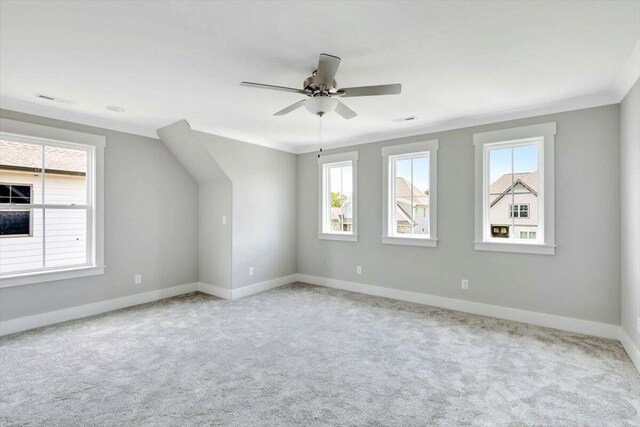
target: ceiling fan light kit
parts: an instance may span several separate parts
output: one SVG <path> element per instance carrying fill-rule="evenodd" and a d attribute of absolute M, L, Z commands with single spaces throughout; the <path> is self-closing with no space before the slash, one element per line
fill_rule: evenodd
<path fill-rule="evenodd" d="M 302 89 L 250 82 L 241 82 L 242 86 L 304 94 L 310 98 L 298 102 L 275 113 L 274 116 L 280 116 L 285 115 L 303 106 L 312 113 L 321 117 L 328 112 L 334 111 L 345 119 L 351 119 L 358 114 L 334 97 L 378 96 L 383 95 L 396 95 L 401 93 L 401 84 L 394 84 L 344 88 L 338 88 L 335 78 L 341 59 L 336 56 L 322 53 L 320 56 L 317 69 L 304 81 Z"/>
<path fill-rule="evenodd" d="M 310 112 L 315 115 L 322 116 L 329 112 L 335 110 L 338 103 L 336 99 L 326 96 L 317 96 L 304 100 L 304 105 L 306 109 Z"/>

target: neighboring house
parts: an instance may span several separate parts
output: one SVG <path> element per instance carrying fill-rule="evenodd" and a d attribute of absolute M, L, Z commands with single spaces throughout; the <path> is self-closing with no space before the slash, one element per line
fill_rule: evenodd
<path fill-rule="evenodd" d="M 412 198 L 412 185 L 405 179 L 397 176 L 396 181 L 396 193 L 397 197 L 396 210 L 397 232 L 403 234 L 412 234 L 413 227 L 413 234 L 428 234 L 429 218 L 429 196 L 423 191 L 413 185 L 413 201 Z M 351 231 L 353 222 L 352 203 L 352 199 L 348 198 L 340 207 L 331 207 L 331 227 L 332 231 Z"/>
<path fill-rule="evenodd" d="M 0 141 L 0 273 L 35 268 L 82 264 L 86 262 L 86 219 L 84 211 L 48 209 L 45 214 L 41 209 L 14 209 L 24 204 L 43 204 L 42 195 L 43 183 L 46 190 L 46 203 L 66 205 L 86 203 L 86 152 L 47 147 L 44 154 L 45 160 L 45 170 L 44 181 L 42 176 L 43 154 L 41 146 L 8 141 Z M 43 224 L 46 214 L 46 232 Z"/>
<path fill-rule="evenodd" d="M 491 236 L 495 238 L 507 238 L 514 237 L 520 239 L 536 239 L 538 230 L 538 175 L 536 171 L 524 173 L 504 174 L 491 184 L 490 207 Z M 513 193 L 511 190 L 513 184 Z"/>
<path fill-rule="evenodd" d="M 353 221 L 352 198 L 350 197 L 345 200 L 340 207 L 331 207 L 331 231 L 339 231 L 348 232 L 352 231 Z"/>
<path fill-rule="evenodd" d="M 414 186 L 404 178 L 400 177 L 396 177 L 396 184 L 395 190 L 397 199 L 396 206 L 397 233 L 402 234 L 429 234 L 429 195 L 424 191 Z"/>

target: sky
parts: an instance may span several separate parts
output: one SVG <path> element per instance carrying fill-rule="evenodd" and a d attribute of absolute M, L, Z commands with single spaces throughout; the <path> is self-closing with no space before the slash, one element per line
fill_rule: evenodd
<path fill-rule="evenodd" d="M 413 185 L 419 189 L 424 191 L 429 189 L 429 157 L 422 157 L 424 158 L 396 160 L 396 176 L 405 178 L 407 181 L 411 182 L 411 167 L 413 162 Z"/>
<path fill-rule="evenodd" d="M 490 180 L 493 182 L 505 174 L 511 173 L 512 163 L 512 155 L 513 157 L 513 169 L 514 173 L 533 172 L 537 170 L 537 152 L 538 148 L 534 145 L 526 146 L 513 148 L 493 149 L 489 152 L 490 159 L 489 166 Z"/>
<path fill-rule="evenodd" d="M 330 177 L 330 192 L 338 192 L 345 195 L 349 197 L 352 195 L 352 168 L 350 165 L 345 167 L 333 167 L 329 169 Z"/>

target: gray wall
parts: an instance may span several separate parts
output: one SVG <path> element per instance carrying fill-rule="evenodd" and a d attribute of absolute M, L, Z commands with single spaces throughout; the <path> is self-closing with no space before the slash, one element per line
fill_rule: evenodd
<path fill-rule="evenodd" d="M 622 309 L 621 324 L 636 346 L 640 348 L 640 335 L 636 328 L 636 319 L 640 317 L 640 81 L 636 81 L 634 86 L 622 101 L 620 114 L 621 118 L 621 227 L 622 297 Z"/>
<path fill-rule="evenodd" d="M 298 156 L 298 272 L 302 273 L 424 293 L 614 324 L 620 323 L 620 205 L 619 186 L 620 138 L 619 105 L 607 106 L 382 142 L 330 150 L 325 153 L 358 150 L 359 222 L 359 242 L 317 240 L 317 155 L 313 153 Z M 474 164 L 473 133 L 546 122 L 557 121 L 556 157 L 556 238 L 558 247 L 555 256 L 474 251 Z M 437 248 L 385 245 L 381 244 L 382 226 L 382 146 L 439 138 L 438 167 L 438 236 L 440 240 Z M 470 279 L 470 290 L 460 289 L 461 278 Z M 363 267 L 362 275 L 356 275 L 356 264 Z"/>
<path fill-rule="evenodd" d="M 233 192 L 232 210 L 233 214 L 232 229 L 232 287 L 236 288 L 296 273 L 296 155 L 202 132 L 192 131 L 195 136 L 216 160 L 232 182 Z M 254 267 L 254 276 L 250 277 L 248 273 L 250 267 Z"/>
<path fill-rule="evenodd" d="M 231 256 L 231 287 L 237 288 L 296 273 L 296 155 L 198 131 L 192 130 L 187 122 L 183 120 L 158 130 L 159 135 L 200 183 L 211 181 L 220 182 L 219 178 L 208 176 L 208 169 L 219 168 L 231 184 L 231 208 L 227 218 L 231 228 L 231 252 L 225 245 L 208 241 L 214 236 L 211 227 L 220 228 L 220 213 L 229 209 L 215 212 L 212 204 L 202 200 L 200 225 L 209 227 L 200 231 L 200 247 L 212 252 L 205 257 L 214 263 L 208 277 L 201 277 L 201 281 L 218 286 L 224 286 L 217 282 L 210 283 L 206 280 L 220 280 L 228 277 L 227 273 L 219 270 L 227 268 L 227 258 Z M 211 191 L 212 197 L 220 197 L 228 201 L 229 189 Z M 249 267 L 254 267 L 254 276 L 249 276 Z M 219 216 L 211 219 L 204 218 L 215 214 Z"/>
<path fill-rule="evenodd" d="M 198 237 L 199 281 L 226 289 L 232 289 L 232 182 L 218 163 L 200 142 L 193 135 L 188 122 L 182 120 L 157 130 L 158 134 L 162 141 L 198 183 Z M 226 225 L 222 223 L 223 215 L 227 217 Z"/>
<path fill-rule="evenodd" d="M 198 218 L 197 214 L 198 196 L 196 183 L 160 140 L 7 111 L 0 109 L 0 117 L 107 136 L 107 146 L 105 153 L 105 261 L 106 267 L 104 275 L 0 289 L 0 321 L 106 300 L 198 281 Z M 135 285 L 133 279 L 136 273 L 143 273 L 144 284 Z"/>
<path fill-rule="evenodd" d="M 208 284 L 212 284 L 227 289 L 232 289 L 232 183 L 228 180 L 222 180 L 217 182 L 199 184 L 199 281 Z M 226 224 L 222 223 L 222 216 L 226 216 Z"/>

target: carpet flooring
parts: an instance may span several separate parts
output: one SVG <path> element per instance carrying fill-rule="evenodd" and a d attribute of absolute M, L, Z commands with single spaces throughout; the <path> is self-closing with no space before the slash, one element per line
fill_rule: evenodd
<path fill-rule="evenodd" d="M 281 426 L 427 426 L 505 426 L 518 425 L 571 426 L 640 426 L 640 376 L 618 342 L 398 301 L 296 283 L 232 302 L 197 293 L 0 338 L 0 425 L 5 426 Z"/>

